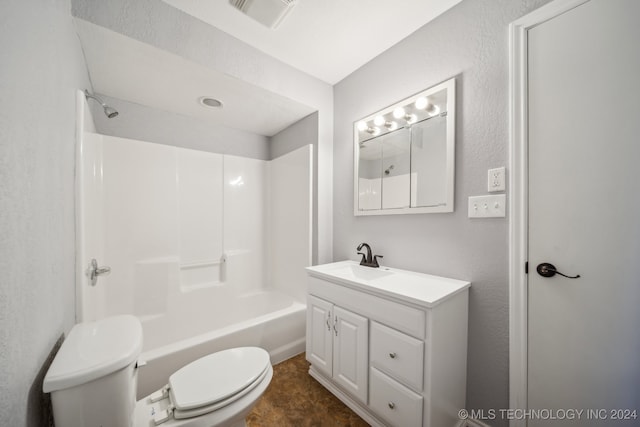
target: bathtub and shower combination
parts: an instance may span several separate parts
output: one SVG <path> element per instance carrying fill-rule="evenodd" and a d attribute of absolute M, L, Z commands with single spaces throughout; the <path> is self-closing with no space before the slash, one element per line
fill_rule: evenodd
<path fill-rule="evenodd" d="M 77 321 L 90 321 L 117 314 L 134 314 L 142 321 L 144 338 L 142 361 L 147 363 L 139 371 L 138 396 L 144 396 L 164 385 L 169 375 L 181 366 L 207 354 L 231 347 L 259 346 L 269 351 L 273 364 L 305 351 L 305 267 L 311 263 L 311 146 L 303 147 L 270 161 L 217 154 L 97 134 L 83 128 L 78 146 L 78 177 L 77 202 L 78 242 Z M 84 273 L 93 258 L 112 272 L 99 278 L 93 287 Z"/>

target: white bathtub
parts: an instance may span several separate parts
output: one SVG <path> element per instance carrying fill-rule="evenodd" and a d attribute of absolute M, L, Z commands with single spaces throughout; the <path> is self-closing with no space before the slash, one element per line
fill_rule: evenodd
<path fill-rule="evenodd" d="M 255 293 L 213 301 L 201 298 L 198 292 L 193 292 L 190 299 L 188 294 L 180 298 L 180 304 L 168 311 L 172 315 L 141 316 L 144 338 L 143 353 L 139 359 L 147 364 L 139 369 L 138 381 L 138 398 L 145 396 L 165 385 L 170 375 L 178 369 L 196 359 L 216 351 L 239 346 L 260 346 L 268 351 L 274 364 L 291 357 L 304 351 L 305 343 L 306 306 L 283 293 L 276 291 L 264 291 Z"/>

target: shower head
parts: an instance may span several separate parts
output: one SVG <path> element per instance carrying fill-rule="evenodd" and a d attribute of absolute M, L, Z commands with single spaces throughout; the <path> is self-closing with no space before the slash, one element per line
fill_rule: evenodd
<path fill-rule="evenodd" d="M 111 107 L 106 104 L 102 99 L 97 96 L 92 94 L 87 90 L 85 88 L 85 94 L 86 98 L 92 98 L 98 102 L 103 108 L 105 115 L 109 118 L 113 118 L 117 116 L 119 114 L 118 111 Z"/>
<path fill-rule="evenodd" d="M 108 106 L 103 106 L 104 111 L 106 116 L 109 118 L 113 118 L 117 116 L 118 116 L 119 112 L 113 108 Z"/>

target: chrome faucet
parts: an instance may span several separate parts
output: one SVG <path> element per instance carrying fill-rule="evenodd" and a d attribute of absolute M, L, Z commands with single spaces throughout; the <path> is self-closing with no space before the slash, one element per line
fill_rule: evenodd
<path fill-rule="evenodd" d="M 360 265 L 375 268 L 379 268 L 378 258 L 383 258 L 383 255 L 376 255 L 372 256 L 372 251 L 370 246 L 366 243 L 361 243 L 357 248 L 358 254 L 362 256 L 361 260 Z M 367 252 L 366 256 L 364 253 L 360 252 L 364 246 L 366 248 Z"/>

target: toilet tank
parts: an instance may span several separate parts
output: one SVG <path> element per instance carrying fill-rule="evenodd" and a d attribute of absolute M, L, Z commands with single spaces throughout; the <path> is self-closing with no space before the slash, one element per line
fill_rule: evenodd
<path fill-rule="evenodd" d="M 142 330 L 140 322 L 135 316 L 122 315 L 107 318 L 94 322 L 82 323 L 74 326 L 58 352 L 45 377 L 42 390 L 51 395 L 55 423 L 57 427 L 120 426 L 131 426 L 136 402 L 137 372 L 136 364 L 142 348 Z"/>

